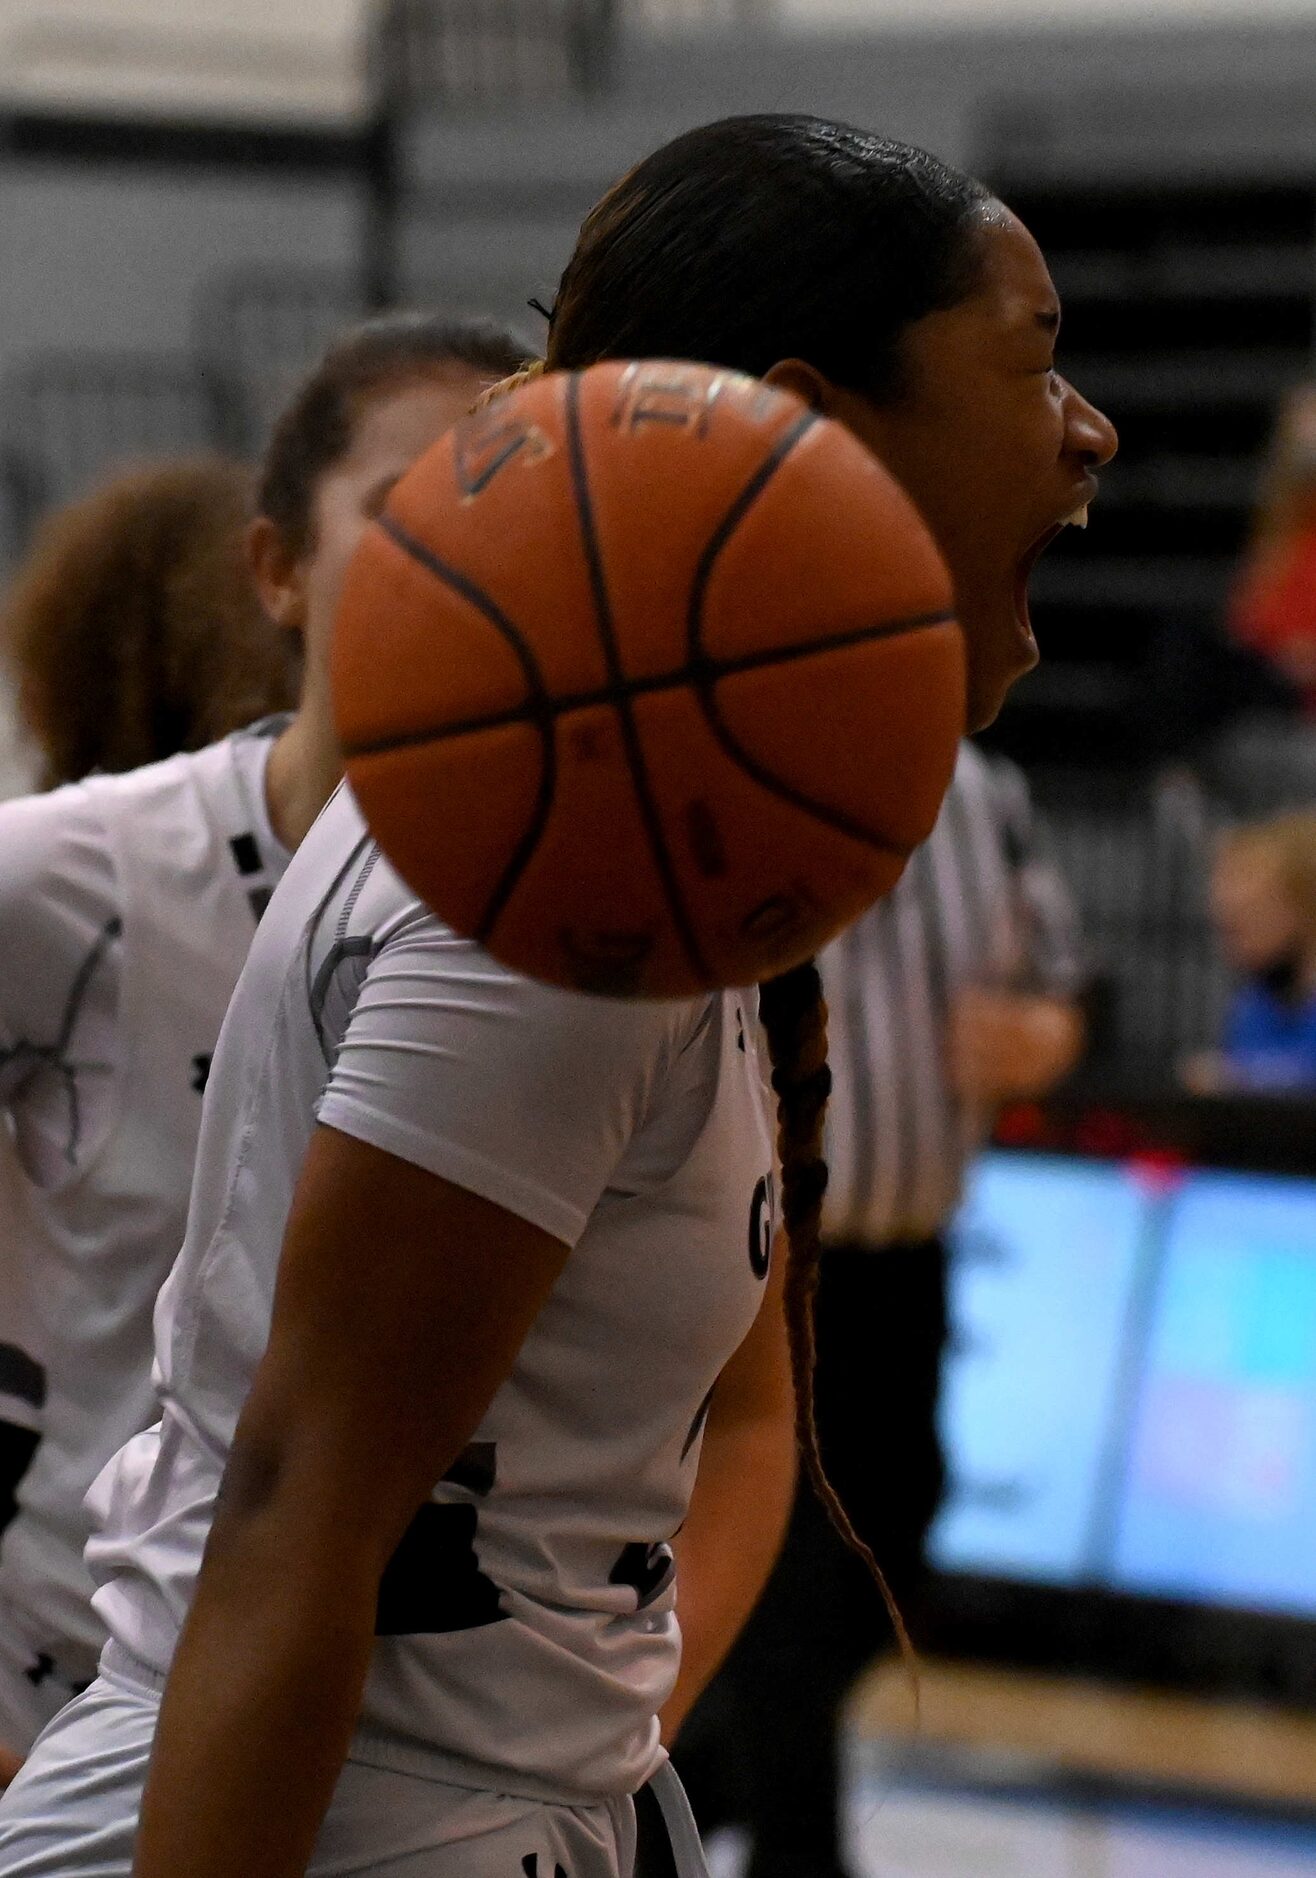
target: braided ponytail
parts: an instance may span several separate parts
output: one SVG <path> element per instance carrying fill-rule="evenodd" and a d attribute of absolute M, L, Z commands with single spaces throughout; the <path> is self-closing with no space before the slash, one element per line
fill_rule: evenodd
<path fill-rule="evenodd" d="M 472 407 L 472 412 L 478 412 L 516 391 L 524 385 L 543 375 L 546 369 L 546 362 L 541 358 L 531 358 L 509 375 L 486 387 Z"/>
<path fill-rule="evenodd" d="M 912 1681 L 916 1658 L 904 1621 L 872 1549 L 860 1538 L 825 1470 L 814 1412 L 815 1333 L 814 1304 L 820 1278 L 822 1204 L 829 1176 L 823 1149 L 824 1122 L 833 1078 L 827 1061 L 827 1008 L 816 963 L 811 960 L 759 985 L 759 1013 L 767 1037 L 777 1109 L 783 1221 L 788 1239 L 785 1306 L 794 1389 L 797 1441 L 809 1481 L 841 1538 L 865 1562 L 881 1593 Z"/>

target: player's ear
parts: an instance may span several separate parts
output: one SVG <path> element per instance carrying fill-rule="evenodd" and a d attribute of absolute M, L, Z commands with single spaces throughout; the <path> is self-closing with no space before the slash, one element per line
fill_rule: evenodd
<path fill-rule="evenodd" d="M 798 358 L 790 358 L 775 363 L 763 376 L 766 383 L 792 393 L 803 400 L 812 410 L 821 413 L 827 412 L 832 387 L 830 381 L 813 366 Z"/>
<path fill-rule="evenodd" d="M 268 517 L 256 517 L 248 526 L 244 542 L 246 559 L 262 605 L 273 624 L 285 630 L 301 634 L 306 624 L 306 588 L 304 559 L 290 548 L 281 530 Z"/>

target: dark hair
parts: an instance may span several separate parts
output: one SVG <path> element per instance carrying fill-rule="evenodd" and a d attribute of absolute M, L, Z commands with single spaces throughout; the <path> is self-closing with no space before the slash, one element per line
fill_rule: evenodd
<path fill-rule="evenodd" d="M 221 458 L 204 458 L 146 468 L 117 477 L 44 520 L 0 610 L 0 653 L 14 680 L 20 723 L 40 749 L 40 786 L 51 787 L 100 771 L 124 771 L 212 742 L 236 728 L 295 703 L 298 670 L 292 650 L 266 619 L 248 572 L 242 545 L 251 492 L 250 472 Z"/>
<path fill-rule="evenodd" d="M 496 380 L 523 367 L 533 350 L 510 330 L 490 320 L 448 320 L 421 313 L 395 313 L 372 319 L 350 330 L 331 347 L 293 396 L 274 426 L 260 471 L 256 495 L 257 512 L 276 524 L 290 543 L 299 549 L 310 543 L 316 489 L 319 480 L 349 449 L 364 405 L 377 394 L 452 371 L 471 370 Z"/>
<path fill-rule="evenodd" d="M 727 119 L 685 133 L 637 165 L 590 211 L 562 278 L 551 321 L 547 363 L 570 370 L 610 357 L 686 357 L 760 376 L 782 359 L 799 358 L 839 385 L 885 402 L 898 395 L 902 381 L 900 338 L 915 320 L 966 298 L 979 279 L 981 214 L 992 198 L 983 185 L 912 146 L 809 117 L 768 115 Z"/>
<path fill-rule="evenodd" d="M 921 149 L 805 116 L 754 116 L 721 120 L 678 137 L 631 170 L 588 215 L 562 279 L 550 322 L 547 367 L 577 370 L 609 357 L 683 357 L 760 376 L 781 360 L 798 357 L 837 384 L 883 403 L 899 397 L 904 381 L 901 340 L 913 321 L 967 298 L 981 276 L 980 231 L 990 192 Z M 882 1589 L 902 1644 L 908 1639 L 872 1553 L 859 1539 L 824 1472 L 813 1411 L 814 1301 L 819 1275 L 822 1200 L 828 1179 L 822 1134 L 828 1093 L 826 1013 L 817 969 L 809 962 L 759 987 L 778 1107 L 784 1221 L 789 1241 L 787 1308 L 800 1444 L 809 1476 L 843 1537 L 867 1561 Z"/>

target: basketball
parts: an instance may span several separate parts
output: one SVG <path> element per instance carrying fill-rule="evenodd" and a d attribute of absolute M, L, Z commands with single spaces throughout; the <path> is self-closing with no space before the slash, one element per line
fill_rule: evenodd
<path fill-rule="evenodd" d="M 843 428 L 756 379 L 693 364 L 650 360 L 545 375 L 486 405 L 426 453 L 398 483 L 349 565 L 333 648 L 335 712 L 349 780 L 372 834 L 406 883 L 441 919 L 519 972 L 562 986 L 611 995 L 665 997 L 764 979 L 809 956 L 896 882 L 911 851 L 931 832 L 965 726 L 963 651 L 947 572 L 917 511 L 882 465 Z"/>

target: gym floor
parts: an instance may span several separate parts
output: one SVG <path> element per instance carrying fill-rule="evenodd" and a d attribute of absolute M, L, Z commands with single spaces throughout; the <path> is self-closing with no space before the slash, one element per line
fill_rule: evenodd
<path fill-rule="evenodd" d="M 903 1672 L 893 1663 L 880 1664 L 860 1685 L 850 1712 L 848 1828 L 855 1878 L 1316 1878 L 1316 1714 L 1253 1701 L 1230 1700 L 923 1659 L 917 1717 Z M 712 1878 L 741 1878 L 745 1842 L 727 1832 L 708 1848 Z"/>
<path fill-rule="evenodd" d="M 855 1878 L 1316 1878 L 1316 1821 L 1303 1824 L 1194 1807 L 1173 1807 L 1112 1798 L 1067 1802 L 1038 1794 L 1028 1797 L 892 1777 L 857 1757 L 849 1820 Z M 733 1833 L 721 1833 L 709 1848 L 710 1878 L 738 1878 L 744 1864 L 744 1843 Z"/>

